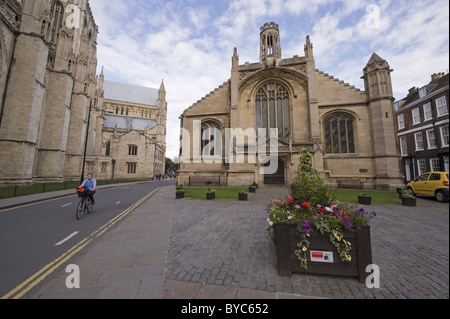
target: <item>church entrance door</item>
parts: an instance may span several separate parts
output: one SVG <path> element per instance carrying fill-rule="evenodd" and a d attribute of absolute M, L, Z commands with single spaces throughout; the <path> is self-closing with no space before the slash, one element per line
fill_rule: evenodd
<path fill-rule="evenodd" d="M 285 185 L 285 164 L 280 159 L 278 162 L 278 168 L 276 173 L 268 175 L 269 174 L 264 175 L 264 184 L 267 185 Z M 267 166 L 269 165 L 264 165 Z"/>

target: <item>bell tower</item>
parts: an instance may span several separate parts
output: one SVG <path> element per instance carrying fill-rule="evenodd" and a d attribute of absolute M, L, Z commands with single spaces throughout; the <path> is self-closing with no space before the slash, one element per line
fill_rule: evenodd
<path fill-rule="evenodd" d="M 368 97 L 368 110 L 370 115 L 373 139 L 374 157 L 374 161 L 376 172 L 376 189 L 387 189 L 402 185 L 402 177 L 400 173 L 399 148 L 395 123 L 393 89 L 390 75 L 393 71 L 386 60 L 373 53 L 364 71 L 363 79 Z"/>
<path fill-rule="evenodd" d="M 279 25 L 273 22 L 264 24 L 261 28 L 260 39 L 260 57 L 261 63 L 263 63 L 267 66 L 272 66 L 276 65 L 277 61 L 282 59 L 281 44 L 280 40 Z"/>

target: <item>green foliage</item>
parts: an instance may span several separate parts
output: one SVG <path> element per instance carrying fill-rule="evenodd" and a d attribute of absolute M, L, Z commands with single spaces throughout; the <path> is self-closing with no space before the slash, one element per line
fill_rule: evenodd
<path fill-rule="evenodd" d="M 291 193 L 294 200 L 299 203 L 308 202 L 313 206 L 320 204 L 323 205 L 329 205 L 332 201 L 330 191 L 324 182 L 318 171 L 313 168 L 313 156 L 308 149 L 304 148 L 301 151 L 300 164 L 296 174 L 290 186 Z"/>
<path fill-rule="evenodd" d="M 403 192 L 402 190 L 401 197 L 406 199 L 407 198 L 412 199 L 416 199 L 416 198 L 412 192 L 413 191 L 408 190 L 404 190 Z"/>

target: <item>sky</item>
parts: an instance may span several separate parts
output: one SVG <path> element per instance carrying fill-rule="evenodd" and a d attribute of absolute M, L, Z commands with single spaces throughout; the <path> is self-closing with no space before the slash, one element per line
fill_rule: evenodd
<path fill-rule="evenodd" d="M 279 25 L 283 59 L 296 55 L 304 57 L 304 45 L 308 34 L 313 44 L 316 68 L 359 88 L 364 90 L 363 69 L 374 52 L 387 61 L 393 70 L 392 79 L 395 98 L 399 100 L 406 96 L 410 88 L 423 86 L 429 83 L 432 73 L 449 72 L 449 0 L 443 0 L 280 0 L 168 0 L 89 0 L 98 29 L 98 73 L 104 65 L 104 79 L 158 89 L 163 79 L 167 94 L 168 110 L 167 137 L 167 157 L 174 159 L 179 154 L 179 118 L 184 110 L 229 79 L 231 75 L 231 57 L 236 46 L 240 57 L 240 64 L 259 62 L 260 27 L 271 20 Z"/>

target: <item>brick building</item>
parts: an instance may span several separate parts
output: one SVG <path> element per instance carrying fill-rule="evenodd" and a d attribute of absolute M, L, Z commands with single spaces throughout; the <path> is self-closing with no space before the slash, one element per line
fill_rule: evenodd
<path fill-rule="evenodd" d="M 405 181 L 408 182 L 425 172 L 434 171 L 449 171 L 449 115 L 448 111 L 449 99 L 449 74 L 439 73 L 432 75 L 430 83 L 420 88 L 412 87 L 405 98 L 395 103 L 395 110 L 398 128 L 398 135 L 403 165 L 402 166 L 405 177 Z"/>

